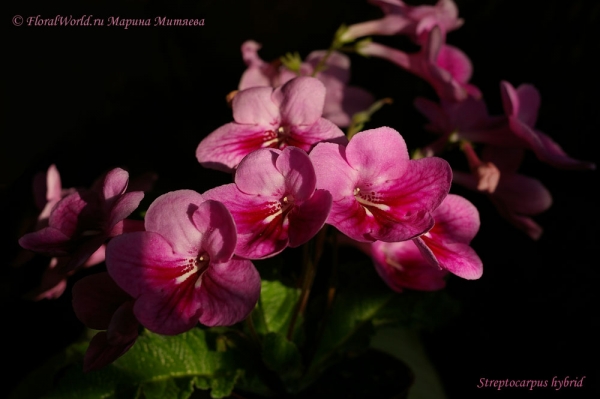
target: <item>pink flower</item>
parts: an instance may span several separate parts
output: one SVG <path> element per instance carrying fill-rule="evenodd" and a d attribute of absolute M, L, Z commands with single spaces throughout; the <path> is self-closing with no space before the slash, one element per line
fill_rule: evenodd
<path fill-rule="evenodd" d="M 420 235 L 427 231 L 433 226 L 434 222 L 431 212 L 438 207 L 449 191 L 452 173 L 449 164 L 443 159 L 434 157 L 415 160 L 410 160 L 405 142 L 398 132 L 388 127 L 382 127 L 357 133 L 346 147 L 332 143 L 322 143 L 317 145 L 310 154 L 317 176 L 317 189 L 327 189 L 332 195 L 333 201 L 332 208 L 326 223 L 333 225 L 346 235 L 357 241 L 370 242 L 378 240 L 391 242 L 408 240 Z"/>
<path fill-rule="evenodd" d="M 446 270 L 460 277 L 467 279 L 477 279 L 481 277 L 483 270 L 481 259 L 469 245 L 479 230 L 480 224 L 479 214 L 475 206 L 464 198 L 450 193 L 438 208 L 432 212 L 435 222 L 431 230 L 413 240 L 426 260 L 439 269 Z"/>
<path fill-rule="evenodd" d="M 377 241 L 371 244 L 368 253 L 372 257 L 376 271 L 387 285 L 396 292 L 401 292 L 405 289 L 409 289 L 423 291 L 436 291 L 444 288 L 446 284 L 447 271 L 433 266 L 425 259 L 416 245 L 413 240 L 408 240 L 399 242 L 387 242 Z"/>
<path fill-rule="evenodd" d="M 501 81 L 501 91 L 504 110 L 511 130 L 517 136 L 532 150 L 540 160 L 558 168 L 567 169 L 595 169 L 595 164 L 591 162 L 582 161 L 574 159 L 568 156 L 557 143 L 553 141 L 550 137 L 534 128 L 540 103 L 540 98 L 539 93 L 534 86 L 526 84 L 521 85 L 515 89 L 509 82 Z"/>
<path fill-rule="evenodd" d="M 516 173 L 523 157 L 523 151 L 519 149 L 502 149 L 498 147 L 487 146 L 484 150 L 482 156 L 483 162 L 488 162 L 496 165 L 500 172 L 500 177 L 495 190 L 491 193 L 486 193 L 502 217 L 535 240 L 539 239 L 544 230 L 531 217 L 546 211 L 552 205 L 552 198 L 550 193 L 538 180 Z M 453 182 L 472 190 L 477 191 L 480 184 L 479 177 L 471 173 L 453 171 Z M 466 152 L 467 157 L 479 159 L 474 152 Z M 470 163 L 475 161 L 470 159 Z"/>
<path fill-rule="evenodd" d="M 323 83 L 326 89 L 323 112 L 322 116 L 340 127 L 346 127 L 350 125 L 352 116 L 356 113 L 367 109 L 374 101 L 374 97 L 362 88 L 348 85 L 350 77 L 350 58 L 344 54 L 334 50 L 325 61 L 324 68 L 314 76 Z M 242 46 L 242 52 L 245 63 L 248 67 L 240 79 L 238 90 L 243 90 L 253 87 L 269 86 L 277 87 L 298 76 L 296 72 L 289 70 L 279 61 L 267 63 L 260 58 L 257 53 L 261 46 L 253 41 L 246 41 Z M 327 50 L 312 51 L 307 57 L 305 61 L 300 64 L 299 72 L 300 76 L 312 76 L 320 61 L 326 56 Z"/>
<path fill-rule="evenodd" d="M 125 230 L 139 228 L 136 222 L 123 220 L 135 210 L 144 196 L 143 192 L 126 192 L 129 176 L 125 170 L 117 168 L 110 171 L 89 190 L 79 190 L 64 197 L 53 207 L 48 220 L 48 226 L 34 232 L 26 234 L 19 240 L 19 244 L 26 249 L 53 257 L 65 257 L 69 258 L 57 272 L 66 274 L 80 267 L 111 237 L 120 234 Z"/>
<path fill-rule="evenodd" d="M 234 121 L 218 128 L 201 141 L 196 151 L 197 160 L 205 167 L 228 172 L 233 171 L 244 157 L 253 151 L 262 148 L 275 148 L 282 149 L 288 146 L 298 147 L 308 152 L 317 142 L 325 141 L 346 142 L 345 135 L 335 124 L 321 117 L 325 96 L 325 87 L 318 79 L 309 77 L 298 77 L 277 88 L 265 87 L 256 87 L 239 91 L 233 99 L 232 104 Z"/>
<path fill-rule="evenodd" d="M 133 313 L 142 325 L 155 333 L 172 335 L 182 333 L 191 329 L 199 322 L 207 326 L 232 325 L 244 319 L 256 305 L 260 291 L 260 276 L 250 261 L 232 257 L 236 246 L 236 229 L 232 216 L 222 203 L 206 199 L 199 193 L 189 190 L 178 190 L 161 195 L 149 206 L 145 219 L 146 231 L 124 234 L 114 238 L 108 243 L 106 263 L 109 274 L 121 288 L 135 299 Z"/>
<path fill-rule="evenodd" d="M 214 188 L 202 194 L 206 198 L 223 202 L 231 212 L 236 224 L 238 233 L 238 243 L 235 253 L 243 258 L 258 259 L 265 258 L 278 254 L 288 246 L 295 247 L 305 243 L 317 233 L 325 223 L 331 207 L 331 194 L 324 190 L 316 190 L 316 177 L 314 168 L 308 156 L 303 150 L 288 146 L 283 151 L 275 149 L 260 149 L 250 154 L 243 159 L 235 173 L 235 183 Z"/>
<path fill-rule="evenodd" d="M 440 28 L 436 26 L 429 32 L 425 33 L 422 47 L 419 52 L 410 54 L 378 43 L 372 42 L 360 45 L 357 51 L 364 56 L 373 56 L 385 59 L 428 82 L 433 88 L 441 99 L 452 101 L 462 101 L 470 95 L 478 98 L 482 96 L 478 88 L 468 83 L 472 75 L 472 65 L 470 59 L 458 48 L 445 44 Z"/>
<path fill-rule="evenodd" d="M 458 17 L 458 8 L 452 0 L 440 0 L 434 5 L 409 6 L 400 0 L 371 0 L 372 3 L 380 7 L 385 14 L 384 18 L 355 24 L 349 26 L 346 32 L 342 35 L 341 40 L 345 42 L 349 42 L 361 37 L 376 35 L 407 35 L 417 42 L 424 33 L 428 32 L 435 26 L 439 26 L 445 36 L 446 32 L 456 29 L 463 25 L 464 21 Z"/>
<path fill-rule="evenodd" d="M 132 311 L 134 301 L 129 295 L 119 288 L 106 272 L 85 276 L 75 284 L 72 291 L 73 299 L 73 308 L 78 319 L 89 328 L 97 330 L 106 330 L 98 332 L 92 339 L 84 357 L 84 373 L 99 369 L 111 363 L 128 351 L 135 342 L 138 336 L 139 324 Z"/>

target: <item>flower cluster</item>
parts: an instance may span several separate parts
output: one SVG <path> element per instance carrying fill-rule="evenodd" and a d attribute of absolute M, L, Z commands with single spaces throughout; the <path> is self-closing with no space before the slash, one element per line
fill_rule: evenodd
<path fill-rule="evenodd" d="M 533 151 L 539 160 L 558 168 L 593 169 L 595 165 L 569 157 L 550 137 L 534 128 L 541 97 L 533 85 L 499 82 L 504 115 L 489 116 L 480 90 L 470 82 L 473 67 L 466 53 L 446 42 L 447 33 L 463 25 L 453 0 L 441 0 L 433 6 L 409 6 L 398 0 L 372 0 L 385 13 L 382 18 L 340 28 L 329 49 L 311 52 L 304 60 L 292 54 L 273 62 L 265 62 L 257 55 L 261 45 L 249 39 L 240 46 L 246 67 L 237 90 L 228 96 L 233 118 L 200 140 L 195 153 L 199 166 L 231 174 L 231 182 L 200 193 L 186 188 L 161 194 L 146 209 L 142 219 L 127 219 L 138 208 L 145 193 L 128 189 L 129 173 L 119 168 L 108 171 L 89 189 L 62 189 L 56 166 L 49 167 L 39 205 L 41 211 L 35 231 L 26 234 L 18 241 L 23 248 L 52 258 L 35 299 L 54 298 L 63 294 L 67 278 L 82 268 L 105 262 L 107 270 L 83 277 L 73 287 L 73 307 L 78 318 L 91 329 L 100 330 L 89 343 L 84 362 L 85 371 L 103 368 L 123 355 L 136 343 L 142 327 L 160 335 L 178 335 L 198 327 L 232 326 L 248 318 L 261 296 L 261 277 L 254 263 L 277 256 L 287 249 L 304 246 L 325 229 L 344 245 L 354 246 L 369 256 L 378 275 L 390 289 L 400 294 L 406 290 L 433 291 L 443 289 L 450 274 L 470 281 L 482 277 L 484 264 L 470 244 L 480 228 L 479 210 L 467 199 L 451 192 L 452 182 L 488 195 L 503 217 L 536 240 L 543 230 L 531 217 L 549 208 L 552 196 L 538 180 L 517 173 L 525 151 Z M 413 104 L 430 121 L 425 128 L 440 137 L 411 155 L 404 137 L 392 127 L 356 128 L 381 106 L 367 90 L 350 85 L 350 58 L 342 52 L 349 49 L 364 56 L 384 58 L 430 84 L 438 99 L 417 98 Z M 404 35 L 421 48 L 412 53 L 380 44 L 369 37 L 383 35 Z M 443 156 L 455 143 L 464 155 L 470 170 L 464 171 L 451 165 Z"/>

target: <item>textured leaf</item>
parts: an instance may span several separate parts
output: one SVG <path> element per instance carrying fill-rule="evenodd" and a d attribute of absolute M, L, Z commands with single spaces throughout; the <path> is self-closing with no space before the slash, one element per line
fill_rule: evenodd
<path fill-rule="evenodd" d="M 299 289 L 286 286 L 279 281 L 262 281 L 260 300 L 256 310 L 253 314 L 253 320 L 256 326 L 258 333 L 263 334 L 270 332 L 274 332 L 286 334 L 290 324 L 292 312 L 298 300 L 300 293 Z"/>
<path fill-rule="evenodd" d="M 292 342 L 288 341 L 283 334 L 273 333 L 269 333 L 264 337 L 263 344 L 263 352 L 262 354 L 263 360 L 269 369 L 276 372 L 284 383 L 288 384 L 300 378 L 303 372 L 302 357 L 296 345 Z M 295 388 L 289 386 L 292 390 Z"/>
<path fill-rule="evenodd" d="M 100 370 L 84 374 L 80 363 L 70 366 L 60 380 L 56 389 L 43 398 L 81 399 L 116 398 L 138 398 L 142 392 L 145 398 L 184 399 L 189 397 L 193 391 L 194 384 L 201 389 L 210 389 L 211 398 L 220 398 L 230 395 L 237 380 L 243 371 L 240 369 L 242 361 L 234 351 L 216 351 L 218 338 L 215 333 L 207 330 L 194 329 L 186 333 L 175 336 L 163 336 L 148 332 L 142 334 L 132 348 L 122 357 L 110 365 Z"/>

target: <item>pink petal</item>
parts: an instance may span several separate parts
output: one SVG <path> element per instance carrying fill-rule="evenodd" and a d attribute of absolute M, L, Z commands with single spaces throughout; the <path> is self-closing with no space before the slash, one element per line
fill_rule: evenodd
<path fill-rule="evenodd" d="M 83 369 L 85 373 L 100 369 L 112 363 L 129 350 L 135 341 L 133 341 L 123 345 L 116 345 L 116 346 L 108 344 L 106 332 L 102 331 L 94 336 L 91 341 L 84 357 Z"/>
<path fill-rule="evenodd" d="M 527 215 L 534 215 L 545 211 L 552 205 L 552 198 L 550 192 L 544 187 L 540 181 L 526 176 L 517 174 L 509 175 L 506 174 L 501 177 L 499 185 L 493 197 L 500 200 L 510 209 L 514 212 Z"/>
<path fill-rule="evenodd" d="M 113 238 L 108 245 L 106 264 L 108 272 L 122 289 L 135 298 L 134 313 L 139 322 L 151 331 L 161 334 L 172 335 L 182 333 L 192 328 L 198 321 L 200 309 L 196 287 L 198 281 L 198 272 L 192 268 L 189 255 L 177 253 L 167 240 L 157 233 L 148 231 L 130 233 Z"/>
<path fill-rule="evenodd" d="M 235 96 L 232 103 L 234 121 L 240 124 L 244 124 L 277 127 L 281 120 L 279 106 L 272 100 L 273 88 L 269 87 L 253 87 L 248 89 L 239 91 Z"/>
<path fill-rule="evenodd" d="M 435 225 L 430 234 L 438 236 L 444 237 L 444 240 L 449 240 L 453 242 L 470 243 L 477 233 L 479 229 L 480 225 L 479 213 L 476 207 L 468 200 L 460 196 L 453 194 L 448 194 L 445 198 L 442 203 L 433 213 L 435 221 Z"/>
<path fill-rule="evenodd" d="M 520 110 L 520 105 L 518 93 L 510 83 L 505 81 L 501 81 L 501 92 L 502 102 L 505 114 L 508 116 L 518 117 Z"/>
<path fill-rule="evenodd" d="M 288 145 L 300 148 L 309 153 L 313 147 L 320 142 L 332 142 L 340 144 L 346 144 L 347 140 L 344 133 L 335 124 L 328 120 L 320 117 L 315 123 L 309 126 L 292 126 L 290 129 L 289 136 L 285 139 Z"/>
<path fill-rule="evenodd" d="M 281 204 L 278 197 L 261 196 L 243 193 L 233 184 L 228 184 L 211 189 L 204 193 L 205 198 L 217 200 L 223 202 L 232 215 L 237 228 L 237 246 L 235 252 L 238 256 L 251 259 L 259 259 L 272 256 L 284 250 L 288 244 L 288 224 L 282 213 Z"/>
<path fill-rule="evenodd" d="M 326 90 L 322 82 L 315 78 L 311 77 L 299 77 L 289 81 L 273 92 L 273 98 L 280 104 L 282 123 L 293 126 L 309 126 L 314 124 L 322 115 L 324 105 Z"/>
<path fill-rule="evenodd" d="M 231 214 L 223 204 L 212 200 L 208 200 L 199 205 L 197 210 L 192 216 L 194 224 L 198 231 L 203 232 L 201 244 L 202 249 L 207 252 L 210 257 L 211 262 L 221 262 L 228 261 L 233 254 L 236 247 L 237 236 L 235 224 Z"/>
<path fill-rule="evenodd" d="M 353 195 L 353 191 L 358 178 L 359 172 L 351 167 L 348 163 L 346 157 L 346 147 L 337 144 L 329 143 L 319 143 L 311 152 L 309 156 L 314 167 L 317 180 L 317 189 L 327 189 L 331 194 L 334 202 L 340 201 Z"/>
<path fill-rule="evenodd" d="M 202 237 L 202 233 L 197 229 L 192 221 L 193 214 L 198 208 L 201 203 L 205 200 L 201 194 L 191 190 L 177 190 L 161 195 L 150 204 L 145 217 L 145 222 L 146 230 L 158 233 L 168 242 L 169 242 L 175 253 L 183 255 L 184 253 L 194 257 L 199 254 Z"/>
<path fill-rule="evenodd" d="M 82 199 L 81 195 L 78 191 L 65 197 L 57 203 L 49 218 L 49 225 L 54 228 L 58 229 L 65 235 L 70 237 L 74 235 L 80 227 L 80 216 L 83 210 L 87 207 L 89 207 L 87 202 Z"/>
<path fill-rule="evenodd" d="M 447 45 L 441 46 L 441 48 L 436 61 L 437 65 L 451 74 L 454 79 L 461 83 L 467 83 L 471 78 L 473 71 L 472 63 L 465 53 L 453 46 Z"/>
<path fill-rule="evenodd" d="M 324 82 L 324 79 L 334 79 L 344 84 L 348 82 L 350 77 L 350 60 L 348 56 L 335 50 L 329 56 L 326 62 L 326 69 L 318 73 L 317 77 L 328 87 L 327 83 Z M 318 50 L 310 53 L 306 58 L 305 62 L 311 65 L 313 70 L 319 63 L 323 57 L 327 54 L 327 50 Z"/>
<path fill-rule="evenodd" d="M 531 128 L 515 118 L 509 118 L 510 129 L 519 137 L 525 141 L 535 153 L 540 160 L 558 168 L 567 169 L 580 170 L 585 169 L 594 170 L 596 166 L 591 162 L 577 160 L 568 156 L 561 147 L 548 136 Z"/>
<path fill-rule="evenodd" d="M 72 290 L 74 312 L 78 319 L 88 327 L 97 330 L 104 330 L 108 328 L 111 319 L 116 310 L 124 303 L 132 298 L 122 290 L 106 272 L 99 272 L 82 278 L 75 283 Z"/>
<path fill-rule="evenodd" d="M 435 240 L 424 235 L 413 240 L 426 259 L 431 257 L 428 253 L 432 253 L 438 266 L 462 278 L 469 279 L 478 279 L 482 276 L 483 270 L 482 261 L 473 249 L 469 245 L 458 242 L 447 242 Z"/>
<path fill-rule="evenodd" d="M 103 192 L 104 199 L 109 202 L 116 197 L 124 193 L 127 187 L 129 179 L 129 175 L 128 172 L 120 168 L 116 168 L 109 171 L 104 179 Z"/>
<path fill-rule="evenodd" d="M 388 286 L 392 289 L 398 292 L 402 292 L 406 288 L 415 290 L 428 291 L 433 291 L 442 289 L 446 286 L 445 277 L 447 272 L 433 267 L 426 262 L 413 242 L 410 240 L 401 242 L 389 243 L 380 242 L 378 241 L 372 244 L 372 251 L 374 263 L 377 272 Z"/>
<path fill-rule="evenodd" d="M 69 255 L 71 248 L 70 237 L 67 236 L 59 230 L 51 227 L 47 227 L 37 231 L 26 234 L 19 239 L 19 244 L 22 248 L 41 253 L 50 256 L 65 256 Z"/>
<path fill-rule="evenodd" d="M 107 329 L 107 341 L 109 345 L 127 345 L 136 339 L 138 335 L 139 324 L 134 315 L 133 311 L 134 301 L 130 300 L 125 302 L 115 311 Z"/>
<path fill-rule="evenodd" d="M 252 263 L 248 260 L 234 258 L 228 262 L 213 264 L 202 277 L 202 284 L 198 300 L 201 304 L 200 322 L 207 326 L 228 326 L 244 320 L 254 308 L 259 298 L 261 282 L 260 276 Z"/>
<path fill-rule="evenodd" d="M 232 172 L 245 156 L 256 150 L 267 146 L 266 142 L 272 139 L 276 133 L 277 127 L 246 125 L 235 123 L 228 123 L 218 128 L 203 139 L 199 144 L 196 150 L 196 157 L 200 164 L 205 167 L 226 172 Z"/>
<path fill-rule="evenodd" d="M 278 170 L 275 163 L 282 152 L 276 149 L 264 148 L 255 151 L 247 155 L 240 163 L 236 171 L 235 178 L 235 182 L 239 190 L 247 194 L 262 195 L 270 197 L 281 197 L 284 193 L 284 178 Z"/>
<path fill-rule="evenodd" d="M 346 149 L 346 157 L 350 166 L 359 171 L 360 179 L 372 181 L 376 184 L 379 181 L 387 179 L 390 176 L 399 176 L 403 174 L 407 168 L 409 157 L 405 141 L 397 131 L 388 127 L 380 127 L 382 128 L 373 129 L 360 132 L 353 137 Z"/>
<path fill-rule="evenodd" d="M 293 196 L 294 201 L 302 201 L 306 200 L 312 196 L 315 190 L 316 184 L 316 175 L 311 161 L 307 153 L 303 150 L 293 147 L 286 147 L 276 160 L 276 167 L 281 174 L 284 180 L 285 193 Z"/>
<path fill-rule="evenodd" d="M 294 207 L 288 216 L 290 221 L 289 236 L 289 246 L 293 248 L 302 245 L 312 238 L 323 226 L 330 212 L 332 200 L 331 194 L 325 190 L 316 190 L 310 199 Z"/>
<path fill-rule="evenodd" d="M 541 101 L 539 92 L 533 85 L 527 84 L 522 84 L 516 89 L 519 100 L 520 107 L 519 108 L 518 118 L 527 125 L 533 127 L 536 122 Z"/>
<path fill-rule="evenodd" d="M 144 196 L 144 192 L 140 191 L 131 192 L 125 193 L 117 198 L 115 200 L 111 210 L 108 223 L 108 232 L 118 223 L 127 217 L 136 210 L 142 200 Z"/>

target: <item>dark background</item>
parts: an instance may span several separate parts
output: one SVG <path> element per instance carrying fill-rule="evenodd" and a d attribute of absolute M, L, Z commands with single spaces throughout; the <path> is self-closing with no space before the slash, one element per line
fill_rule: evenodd
<path fill-rule="evenodd" d="M 0 177 L 3 259 L 0 275 L 0 289 L 4 356 L 3 395 L 26 373 L 79 336 L 82 327 L 71 311 L 69 289 L 59 300 L 30 303 L 19 298 L 35 281 L 41 268 L 34 265 L 17 269 L 10 266 L 19 249 L 16 242 L 36 215 L 31 193 L 32 176 L 55 162 L 66 187 L 87 186 L 103 171 L 118 166 L 128 169 L 132 177 L 151 170 L 160 177 L 144 204 L 165 191 L 187 188 L 203 191 L 230 180 L 227 175 L 201 168 L 194 157 L 196 145 L 208 133 L 232 119 L 223 97 L 236 87 L 244 67 L 239 49 L 243 41 L 251 38 L 263 44 L 262 59 L 272 60 L 291 50 L 306 56 L 310 51 L 327 47 L 338 26 L 380 17 L 379 9 L 363 1 L 221 0 L 191 1 L 53 1 L 27 1 L 3 3 L 3 60 Z M 451 278 L 446 290 L 463 304 L 463 312 L 448 325 L 422 336 L 449 399 L 469 397 L 599 397 L 598 322 L 597 200 L 598 172 L 557 170 L 528 155 L 520 172 L 541 180 L 554 196 L 553 208 L 535 218 L 546 230 L 536 243 L 501 219 L 485 197 L 462 191 L 481 211 L 482 228 L 472 244 L 484 261 L 484 275 L 478 282 Z M 471 82 L 481 89 L 492 114 L 502 114 L 499 80 L 536 85 L 543 98 L 536 128 L 552 136 L 572 157 L 600 163 L 595 144 L 600 127 L 597 94 L 600 83 L 596 58 L 599 51 L 600 4 L 587 0 L 558 1 L 456 0 L 466 25 L 448 35 L 447 42 L 464 50 L 475 66 Z M 352 84 L 369 89 L 377 98 L 392 97 L 395 103 L 380 110 L 365 128 L 389 125 L 402 133 L 410 146 L 424 145 L 430 137 L 421 128 L 425 121 L 411 105 L 416 95 L 434 96 L 426 83 L 384 61 L 353 56 Z M 144 18 L 159 16 L 205 19 L 204 27 L 14 27 L 10 19 L 15 15 L 51 17 L 55 15 Z M 499 391 L 476 389 L 479 379 L 551 379 L 555 377 L 586 378 L 582 389 L 524 391 L 512 389 Z M 398 47 L 407 43 L 396 37 L 375 39 Z"/>

